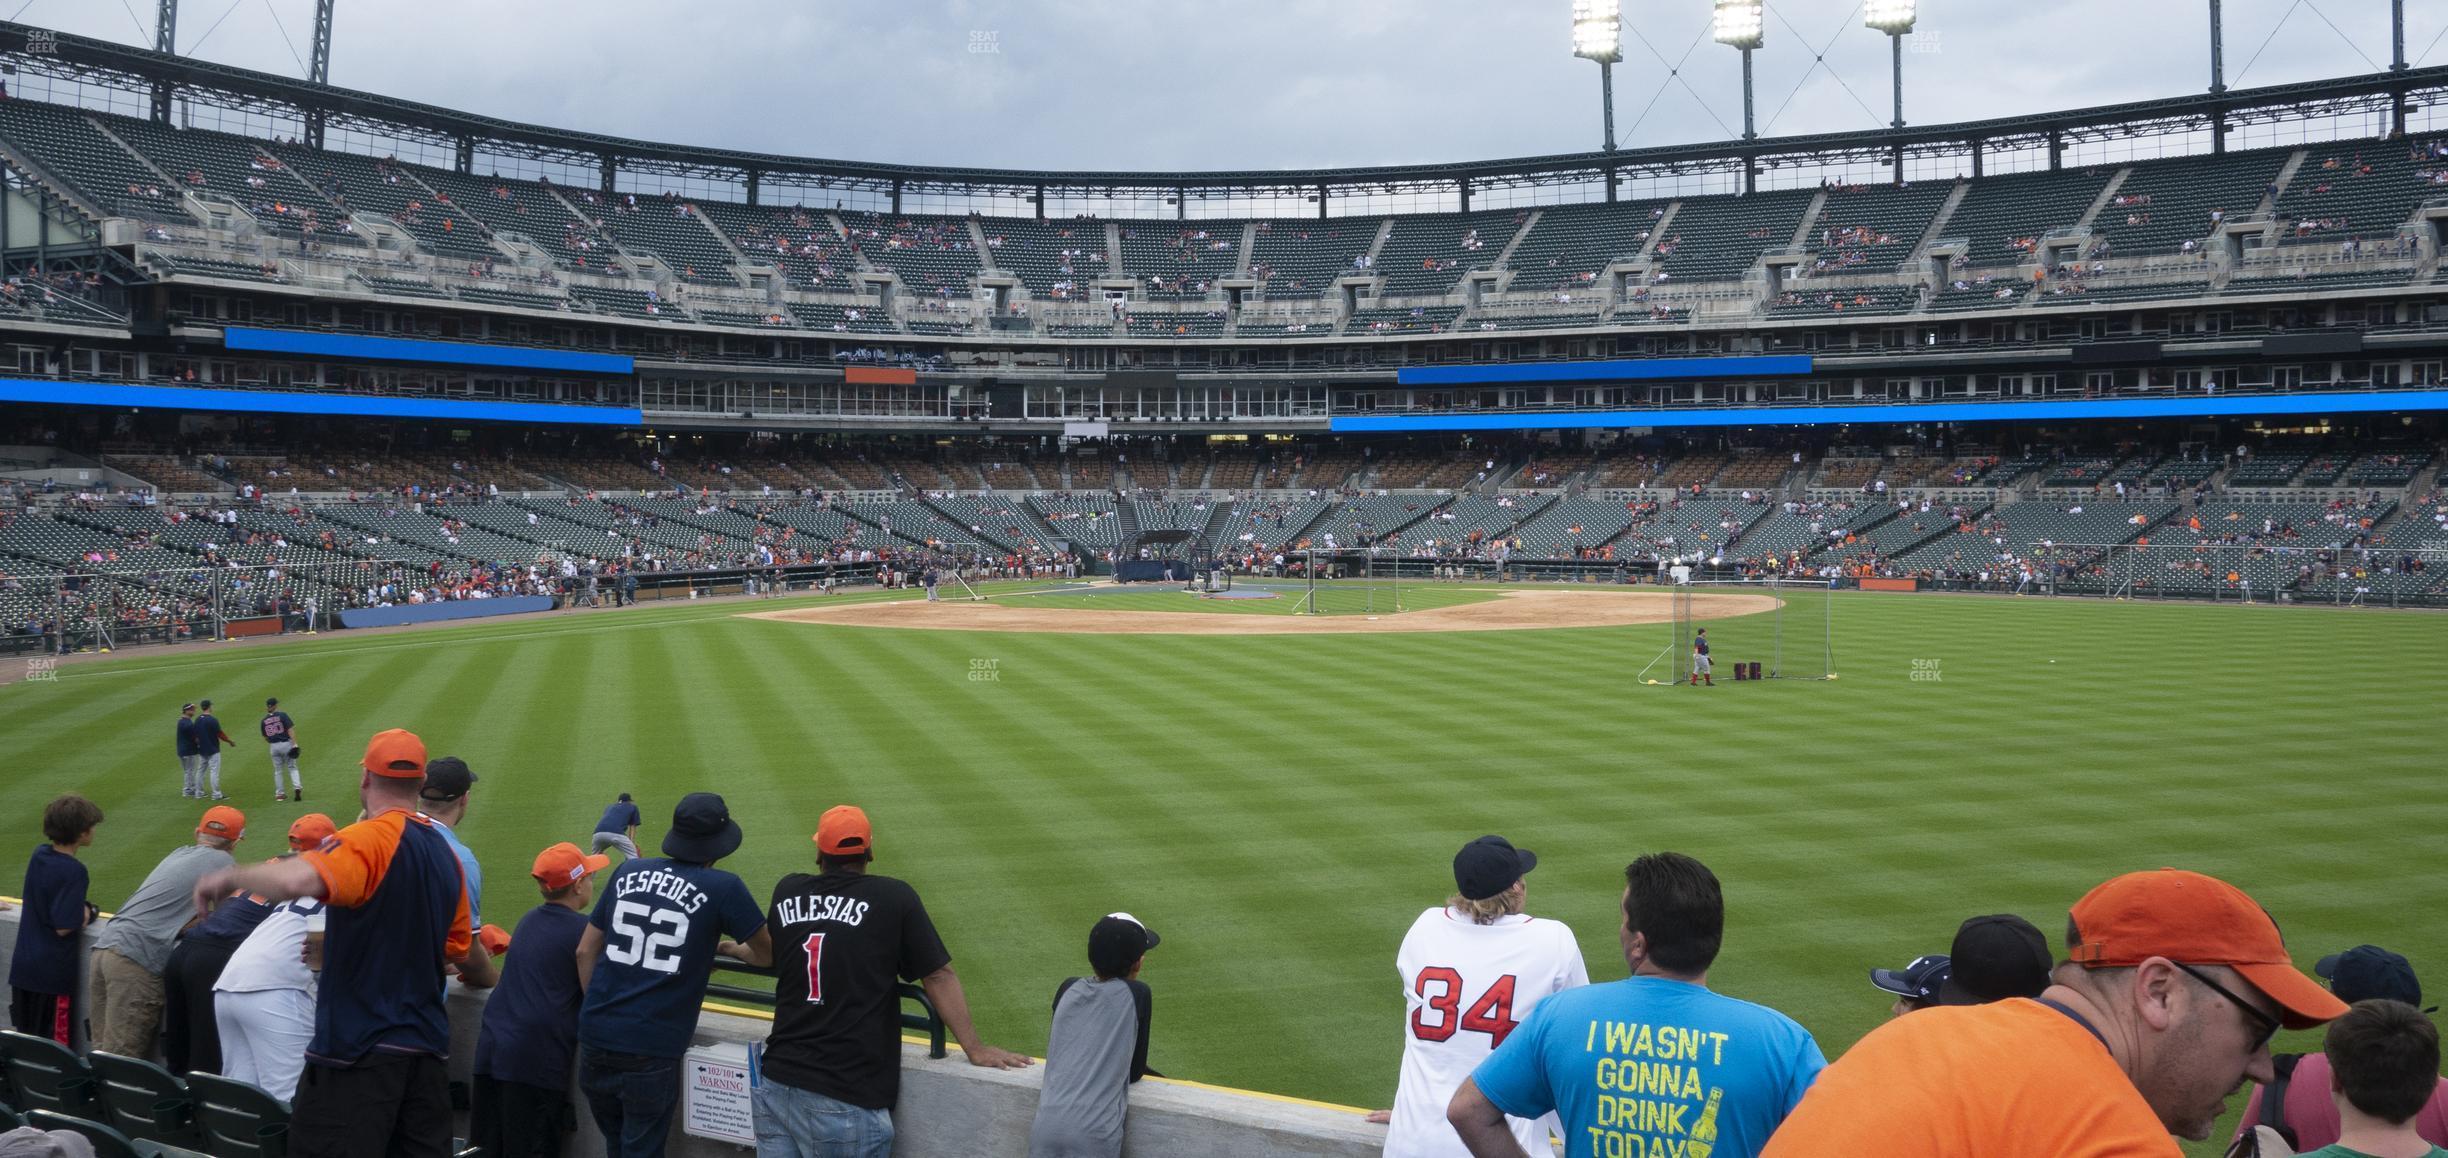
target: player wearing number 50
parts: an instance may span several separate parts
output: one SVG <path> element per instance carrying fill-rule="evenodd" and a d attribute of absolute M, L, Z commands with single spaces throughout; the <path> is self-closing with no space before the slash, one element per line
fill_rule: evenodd
<path fill-rule="evenodd" d="M 820 873 L 786 875 L 775 886 L 768 922 L 778 964 L 774 1025 L 763 1056 L 762 1083 L 755 1095 L 754 1116 L 759 1158 L 888 1158 L 894 1137 L 890 1111 L 897 1100 L 901 1044 L 896 978 L 918 982 L 973 1066 L 1023 1068 L 1031 1061 L 978 1040 L 951 959 L 915 890 L 904 881 L 867 872 L 875 854 L 870 823 L 860 808 L 842 804 L 823 813 L 815 837 Z"/>
<path fill-rule="evenodd" d="M 328 907 L 321 968 L 336 983 L 317 987 L 314 1030 L 293 1109 L 287 1151 L 296 1158 L 355 1158 L 378 1155 L 442 1158 L 451 1152 L 452 1116 L 445 1063 L 451 1039 L 442 982 L 446 964 L 464 959 L 473 940 L 461 868 L 447 841 L 414 808 L 426 774 L 426 746 L 412 733 L 395 729 L 376 734 L 366 748 L 360 792 L 367 816 L 296 856 L 207 875 L 193 889 L 199 914 L 238 892 L 252 892 L 275 904 L 303 897 L 320 898 Z"/>
<path fill-rule="evenodd" d="M 1384 1152 L 1390 1158 L 1461 1158 L 1469 1153 L 1445 1115 L 1455 1091 L 1534 1007 L 1551 995 L 1588 984 L 1586 967 L 1572 931 L 1562 923 L 1525 914 L 1526 874 L 1538 863 L 1534 854 L 1491 834 L 1466 844 L 1453 859 L 1456 896 L 1420 914 L 1406 935 L 1396 958 L 1408 1008 L 1400 1076 Z M 1534 1117 L 1508 1120 L 1506 1125 L 1524 1151 L 1545 1154 L 1551 1120 Z"/>
<path fill-rule="evenodd" d="M 1458 1090 L 1447 1116 L 1477 1158 L 1521 1158 L 1524 1152 L 1504 1120 L 1556 1111 L 1562 1119 L 1569 1158 L 1672 1154 L 1684 1158 L 1754 1158 L 1827 1065 L 1811 1034 L 1780 1012 L 1710 992 L 1705 980 L 1722 942 L 1724 907 L 1718 879 L 1698 861 L 1676 853 L 1657 853 L 1627 865 L 1619 936 L 1632 977 L 1559 993 L 1540 1003 Z"/>
<path fill-rule="evenodd" d="M 712 867 L 737 849 L 743 836 L 719 794 L 693 793 L 680 799 L 662 844 L 663 857 L 626 861 L 604 883 L 578 950 L 578 973 L 586 992 L 579 1019 L 579 1081 L 611 1158 L 660 1158 L 681 1096 L 681 1061 L 689 1045 L 717 953 L 757 966 L 771 965 L 772 940 L 763 914 L 738 876 Z"/>

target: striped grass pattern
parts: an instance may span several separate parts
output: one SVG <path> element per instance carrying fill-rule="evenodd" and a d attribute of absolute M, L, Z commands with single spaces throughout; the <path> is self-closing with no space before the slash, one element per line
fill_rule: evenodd
<path fill-rule="evenodd" d="M 1168 1074 L 1358 1105 L 1389 1102 L 1402 1024 L 1393 953 L 1408 920 L 1449 893 L 1452 851 L 1488 831 L 1539 851 L 1530 909 L 1573 926 L 1597 979 L 1622 975 L 1615 933 L 1621 866 L 1645 850 L 1678 849 L 1707 861 L 1726 882 L 1729 936 L 1711 985 L 1794 1013 L 1835 1053 L 1885 1015 L 1864 971 L 1943 949 L 1963 916 L 2018 911 L 2053 933 L 2083 890 L 2117 872 L 2174 864 L 2233 879 L 2275 913 L 2302 962 L 2365 941 L 2387 944 L 2448 985 L 2438 702 L 2448 683 L 2448 618 L 2418 613 L 1806 592 L 1788 613 L 1788 631 L 1833 597 L 1838 681 L 1728 686 L 1747 621 L 1720 621 L 1719 688 L 1640 688 L 1632 674 L 1667 642 L 1667 627 L 1361 636 L 1072 636 L 845 628 L 737 617 L 787 603 L 694 605 L 219 650 L 208 644 L 60 669 L 59 679 L 0 688 L 0 827 L 13 851 L 35 844 L 41 803 L 60 790 L 85 791 L 111 813 L 89 855 L 98 903 L 111 908 L 192 828 L 198 808 L 178 796 L 170 727 L 181 701 L 212 697 L 239 746 L 225 758 L 224 783 L 250 815 L 249 854 L 272 855 L 300 806 L 272 804 L 252 718 L 268 694 L 297 716 L 313 810 L 353 810 L 356 752 L 375 729 L 408 726 L 482 775 L 463 834 L 488 863 L 486 917 L 507 927 L 536 899 L 522 869 L 545 843 L 582 839 L 616 792 L 637 795 L 651 848 L 683 791 L 720 790 L 749 833 L 732 867 L 757 891 L 813 860 L 808 835 L 829 804 L 859 802 L 876 821 L 880 871 L 915 881 L 945 935 L 988 1041 L 1041 1052 L 1055 983 L 1085 969 L 1085 932 L 1099 914 L 1126 908 L 1165 934 L 1145 973 L 1160 998 L 1152 1060 Z M 2287 1034 L 2280 1049 L 2318 1049 L 2316 1034 Z"/>

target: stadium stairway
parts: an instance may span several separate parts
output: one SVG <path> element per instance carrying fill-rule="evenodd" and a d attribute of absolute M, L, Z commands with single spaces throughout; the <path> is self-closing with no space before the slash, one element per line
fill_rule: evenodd
<path fill-rule="evenodd" d="M 1957 180 L 1948 196 L 1933 215 L 1924 233 L 1907 259 L 1916 266 L 1927 261 L 1931 247 L 1947 236 L 1944 232 L 1952 217 L 1965 198 L 1971 187 L 1968 180 Z"/>
<path fill-rule="evenodd" d="M 1821 217 L 1828 203 L 1828 190 L 1822 186 L 1805 208 L 1788 243 L 1788 248 L 1798 250 L 1808 245 L 1812 231 Z"/>
<path fill-rule="evenodd" d="M 1220 550 L 1224 545 L 1221 541 L 1222 537 L 1229 532 L 1235 523 L 1232 512 L 1237 504 L 1211 500 L 1207 519 L 1199 534 L 1197 542 L 1211 550 Z"/>
<path fill-rule="evenodd" d="M 1117 543 L 1128 546 L 1141 532 L 1135 509 L 1136 504 L 1128 501 L 1116 502 Z M 1118 488 L 1122 486 L 1122 480 L 1118 478 L 1116 482 Z"/>
<path fill-rule="evenodd" d="M 2078 233 L 2089 230 L 2101 212 L 2107 207 L 2133 172 L 2130 166 L 2119 168 L 2109 177 L 2083 215 L 2069 227 L 2070 231 Z"/>

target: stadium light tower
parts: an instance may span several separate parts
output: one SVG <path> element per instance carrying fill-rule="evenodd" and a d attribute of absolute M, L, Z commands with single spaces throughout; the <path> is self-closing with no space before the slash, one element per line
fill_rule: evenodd
<path fill-rule="evenodd" d="M 1621 45 L 1620 0 L 1573 0 L 1572 11 L 1573 54 L 1577 57 L 1597 62 L 1601 68 L 1604 135 L 1604 149 L 1610 153 L 1616 150 L 1613 117 L 1611 66 L 1622 59 Z"/>
<path fill-rule="evenodd" d="M 1721 44 L 1739 49 L 1742 55 L 1744 112 L 1744 140 L 1755 139 L 1752 55 L 1764 42 L 1764 0 L 1714 0 L 1712 39 Z"/>
<path fill-rule="evenodd" d="M 1916 20 L 1917 0 L 1867 0 L 1865 7 L 1865 26 L 1890 36 L 1893 82 L 1893 116 L 1891 127 L 1897 129 L 1904 127 L 1902 111 L 1902 89 L 1901 38 L 1912 31 Z"/>

